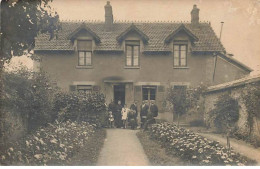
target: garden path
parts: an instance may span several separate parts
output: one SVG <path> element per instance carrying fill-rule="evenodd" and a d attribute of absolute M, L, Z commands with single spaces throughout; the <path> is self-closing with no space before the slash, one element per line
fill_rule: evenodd
<path fill-rule="evenodd" d="M 107 129 L 107 137 L 105 140 L 104 146 L 101 151 L 97 164 L 99 166 L 145 166 L 150 165 L 148 159 L 145 154 L 142 146 L 139 141 L 139 140 L 136 135 L 137 131 L 139 130 L 119 129 Z"/>

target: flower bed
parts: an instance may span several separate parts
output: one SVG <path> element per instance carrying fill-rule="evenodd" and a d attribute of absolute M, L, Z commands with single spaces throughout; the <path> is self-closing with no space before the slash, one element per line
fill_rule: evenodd
<path fill-rule="evenodd" d="M 41 128 L 32 135 L 30 135 L 25 138 L 14 143 L 13 146 L 2 152 L 0 152 L 0 164 L 3 165 L 66 165 L 77 152 L 85 146 L 88 139 L 95 131 L 95 125 L 92 125 L 85 122 L 77 123 L 69 121 L 61 123 L 57 121 L 53 124 L 49 124 L 49 126 L 45 128 Z"/>
<path fill-rule="evenodd" d="M 149 133 L 152 138 L 158 140 L 161 144 L 170 154 L 181 157 L 185 161 L 189 162 L 193 165 L 253 165 L 255 162 L 237 153 L 232 150 L 230 151 L 226 148 L 220 145 L 219 142 L 209 140 L 190 131 L 183 128 L 178 128 L 176 125 L 165 122 L 163 123 L 159 123 L 152 125 L 149 129 Z"/>

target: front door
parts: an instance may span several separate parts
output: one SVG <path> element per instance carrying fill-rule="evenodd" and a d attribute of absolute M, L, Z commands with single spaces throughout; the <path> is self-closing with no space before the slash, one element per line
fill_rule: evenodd
<path fill-rule="evenodd" d="M 119 84 L 121 85 L 114 85 L 114 100 L 116 104 L 117 104 L 120 99 L 121 103 L 122 107 L 125 103 L 125 85 Z"/>

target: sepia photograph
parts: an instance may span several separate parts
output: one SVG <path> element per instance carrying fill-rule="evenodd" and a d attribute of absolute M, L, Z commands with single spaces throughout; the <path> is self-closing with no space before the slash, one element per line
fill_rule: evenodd
<path fill-rule="evenodd" d="M 1 38 L 0 63 L 0 166 L 171 166 L 260 166 L 260 0 L 82 0 L 1 0 L 0 15 L 0 34 Z"/>

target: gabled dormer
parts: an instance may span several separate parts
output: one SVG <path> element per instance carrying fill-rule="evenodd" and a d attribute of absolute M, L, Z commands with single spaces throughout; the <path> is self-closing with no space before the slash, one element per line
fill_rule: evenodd
<path fill-rule="evenodd" d="M 140 66 L 140 54 L 143 49 L 144 44 L 147 44 L 149 39 L 147 35 L 139 29 L 133 24 L 129 27 L 119 35 L 116 38 L 119 44 L 123 47 L 125 54 L 125 68 L 139 68 Z"/>
<path fill-rule="evenodd" d="M 165 38 L 165 43 L 169 45 L 172 50 L 173 56 L 173 67 L 176 68 L 188 68 L 188 59 L 190 55 L 191 49 L 190 51 L 192 44 L 193 46 L 194 42 L 199 40 L 197 36 L 190 31 L 184 24 L 181 24 L 181 25 Z"/>
<path fill-rule="evenodd" d="M 184 24 L 181 24 L 180 26 L 165 38 L 165 43 L 168 43 L 172 41 L 173 40 L 179 39 L 182 40 L 190 40 L 192 42 L 197 41 L 199 40 L 197 36 L 195 35 L 187 28 L 186 27 Z M 183 37 L 180 37 L 181 36 Z"/>
<path fill-rule="evenodd" d="M 92 65 L 92 54 L 96 44 L 100 43 L 100 37 L 94 32 L 89 28 L 87 27 L 85 23 L 84 23 L 75 30 L 68 36 L 68 40 L 69 38 L 73 44 L 74 49 L 78 54 L 78 62 L 77 67 L 80 68 L 90 68 Z"/>

